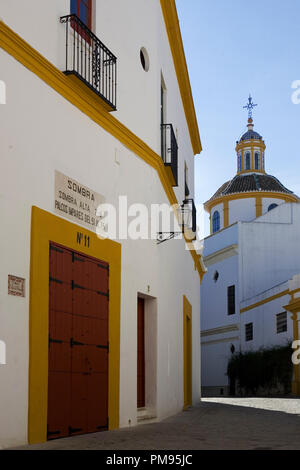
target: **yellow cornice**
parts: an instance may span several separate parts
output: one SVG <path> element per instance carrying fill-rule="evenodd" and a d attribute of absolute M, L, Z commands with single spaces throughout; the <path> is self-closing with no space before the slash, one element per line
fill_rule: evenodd
<path fill-rule="evenodd" d="M 161 5 L 172 54 L 176 73 L 188 126 L 194 154 L 198 154 L 202 151 L 202 147 L 197 120 L 188 72 L 184 50 L 177 12 L 175 0 L 160 0 Z"/>
<path fill-rule="evenodd" d="M 289 289 L 288 289 L 262 300 L 246 307 L 241 309 L 239 313 L 243 313 L 253 309 L 270 302 L 274 300 L 289 294 Z M 285 308 L 284 306 L 283 308 Z"/>
<path fill-rule="evenodd" d="M 86 115 L 102 128 L 108 132 L 157 171 L 159 177 L 169 201 L 171 205 L 178 204 L 174 191 L 170 183 L 166 169 L 160 156 L 153 151 L 150 147 L 107 111 L 100 98 L 92 96 L 89 89 L 64 74 L 18 35 L 2 21 L 0 21 L 0 47 L 12 56 L 42 80 L 53 89 Z M 206 271 L 201 257 L 193 250 L 189 250 L 194 260 L 195 268 L 198 272 L 201 280 Z"/>
<path fill-rule="evenodd" d="M 281 199 L 287 202 L 299 202 L 298 197 L 292 194 L 288 194 L 279 192 L 257 191 L 252 192 L 236 193 L 232 194 L 224 195 L 214 199 L 208 201 L 204 203 L 204 207 L 207 212 L 210 212 L 212 208 L 219 204 L 223 203 L 226 201 L 236 200 L 240 199 L 251 198 L 255 199 L 256 197 L 267 198 L 272 198 Z"/>
<path fill-rule="evenodd" d="M 237 142 L 236 146 L 236 150 L 252 147 L 260 147 L 264 149 L 265 151 L 266 147 L 265 143 L 263 140 L 259 140 L 251 139 L 251 141 L 245 141 Z"/>
<path fill-rule="evenodd" d="M 283 308 L 293 314 L 299 313 L 300 311 L 300 299 L 298 298 L 296 299 L 292 299 L 287 305 L 283 306 Z"/>

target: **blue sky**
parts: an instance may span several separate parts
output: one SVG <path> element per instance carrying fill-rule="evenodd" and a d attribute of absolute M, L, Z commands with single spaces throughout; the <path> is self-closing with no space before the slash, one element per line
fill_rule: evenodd
<path fill-rule="evenodd" d="M 176 0 L 178 12 L 203 148 L 201 155 L 196 157 L 196 171 L 195 175 L 196 193 L 195 198 L 197 204 L 204 202 L 226 181 L 232 178 L 236 172 L 236 163 L 235 142 L 246 131 L 247 111 L 243 109 L 250 92 L 258 105 L 254 110 L 254 129 L 262 135 L 266 144 L 266 172 L 275 176 L 291 190 L 300 195 L 300 154 L 299 149 L 300 127 L 300 105 L 293 104 L 291 98 L 293 91 L 291 85 L 294 80 L 300 80 L 300 0 Z M 205 222 L 205 235 L 209 230 L 207 216 Z"/>

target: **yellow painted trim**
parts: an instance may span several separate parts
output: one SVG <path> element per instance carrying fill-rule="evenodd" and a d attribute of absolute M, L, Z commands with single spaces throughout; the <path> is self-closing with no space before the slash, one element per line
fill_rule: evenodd
<path fill-rule="evenodd" d="M 256 217 L 260 217 L 262 214 L 262 198 L 260 196 L 256 196 Z"/>
<path fill-rule="evenodd" d="M 36 75 L 47 84 L 101 127 L 117 139 L 125 146 L 149 165 L 156 170 L 169 201 L 170 205 L 178 204 L 175 194 L 169 179 L 167 170 L 160 156 L 156 153 L 144 142 L 113 116 L 106 109 L 101 98 L 92 96 L 88 87 L 83 87 L 80 81 L 65 75 L 26 42 L 4 23 L 0 20 L 0 47 L 3 49 Z M 195 268 L 198 271 L 201 281 L 206 271 L 202 258 L 193 250 L 189 250 L 194 260 Z"/>
<path fill-rule="evenodd" d="M 184 366 L 183 371 L 183 378 L 184 400 L 184 409 L 192 405 L 192 306 L 185 295 L 183 297 L 183 362 Z"/>
<path fill-rule="evenodd" d="M 229 201 L 250 198 L 256 199 L 257 196 L 264 198 L 274 198 L 283 200 L 286 202 L 300 202 L 296 195 L 277 192 L 259 191 L 236 193 L 232 194 L 224 195 L 214 199 L 209 200 L 204 203 L 204 207 L 207 212 L 209 212 L 217 205 L 225 202 L 223 201 Z"/>
<path fill-rule="evenodd" d="M 283 291 L 282 292 L 269 297 L 265 299 L 250 305 L 249 306 L 242 309 L 240 311 L 241 314 L 248 311 L 253 309 L 270 302 L 274 300 L 289 294 L 289 290 L 288 289 Z"/>
<path fill-rule="evenodd" d="M 243 150 L 249 148 L 249 147 L 254 149 L 258 147 L 259 148 L 265 150 L 266 148 L 265 142 L 262 140 L 255 140 L 251 139 L 251 140 L 239 142 L 236 145 L 236 151 L 243 149 Z"/>
<path fill-rule="evenodd" d="M 176 73 L 182 99 L 184 109 L 189 131 L 194 154 L 199 154 L 202 150 L 201 142 L 197 120 L 192 93 L 187 66 L 182 39 L 179 23 L 175 0 L 160 0 L 161 5 L 172 54 Z"/>
<path fill-rule="evenodd" d="M 229 223 L 229 203 L 227 199 L 226 201 L 224 201 L 223 205 L 224 221 L 224 228 L 228 227 Z"/>
<path fill-rule="evenodd" d="M 282 307 L 284 308 L 288 311 L 292 313 L 292 314 L 296 314 L 300 312 L 300 298 L 294 299 L 292 298 L 288 304 Z M 290 290 L 288 293 L 291 294 Z"/>
<path fill-rule="evenodd" d="M 109 282 L 110 299 L 109 304 L 109 343 L 110 347 L 109 362 L 109 429 L 119 428 L 119 392 L 120 358 L 120 307 L 121 285 L 121 245 L 111 240 L 100 240 L 96 234 L 33 206 L 31 225 L 31 251 L 30 284 L 29 363 L 29 402 L 28 425 L 28 439 L 30 444 L 44 442 L 47 438 L 47 411 L 48 389 L 48 329 L 49 307 L 49 241 L 55 242 L 71 249 L 104 261 L 110 265 Z M 77 231 L 91 238 L 89 248 L 77 244 Z"/>

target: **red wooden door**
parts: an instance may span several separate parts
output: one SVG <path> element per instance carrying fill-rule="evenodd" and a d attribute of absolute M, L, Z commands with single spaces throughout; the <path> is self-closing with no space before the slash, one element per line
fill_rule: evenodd
<path fill-rule="evenodd" d="M 48 439 L 108 429 L 108 304 L 109 300 L 108 287 L 108 281 L 109 273 L 107 264 L 82 255 L 51 243 L 50 250 L 49 327 L 49 374 L 48 397 Z"/>
<path fill-rule="evenodd" d="M 138 297 L 138 306 L 137 329 L 137 407 L 140 408 L 145 407 L 145 322 L 144 303 L 144 299 Z"/>

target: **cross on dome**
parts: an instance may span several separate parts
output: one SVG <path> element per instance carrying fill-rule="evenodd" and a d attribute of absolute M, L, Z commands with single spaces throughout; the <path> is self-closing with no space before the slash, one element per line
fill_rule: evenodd
<path fill-rule="evenodd" d="M 248 110 L 248 118 L 251 119 L 252 119 L 252 114 L 253 108 L 257 106 L 257 104 L 254 104 L 250 93 L 249 95 L 248 102 L 246 106 L 243 106 L 243 108 Z"/>

